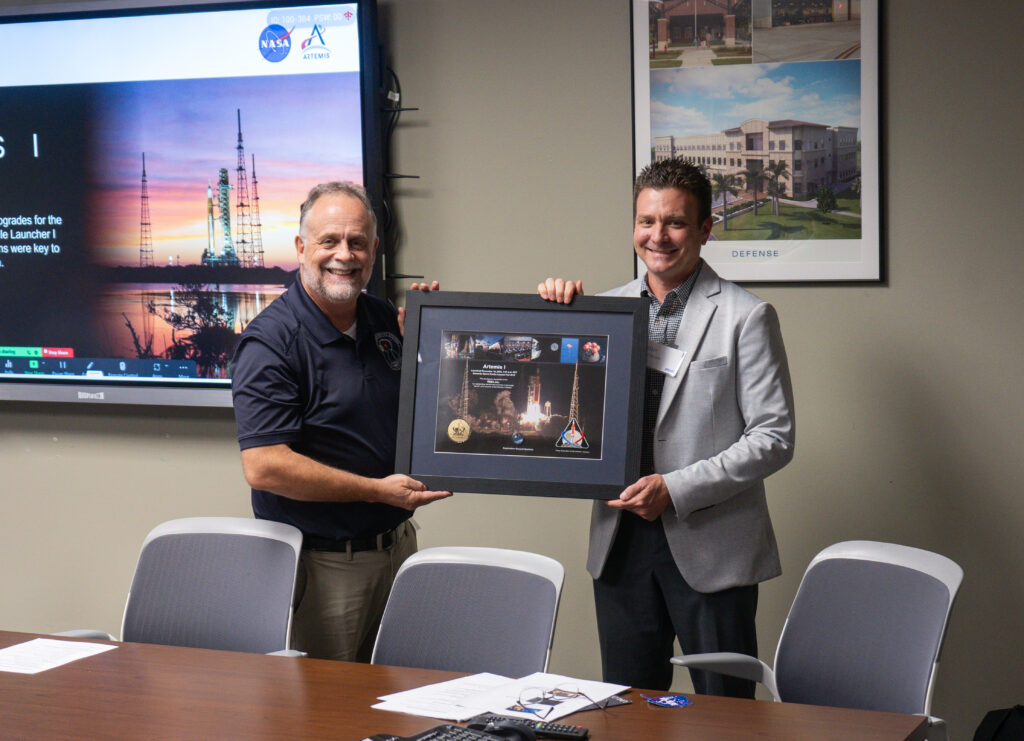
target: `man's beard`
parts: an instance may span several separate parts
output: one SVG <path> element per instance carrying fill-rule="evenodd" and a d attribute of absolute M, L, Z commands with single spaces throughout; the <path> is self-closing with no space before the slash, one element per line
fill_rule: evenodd
<path fill-rule="evenodd" d="M 346 303 L 353 300 L 361 293 L 363 286 L 362 280 L 340 284 L 329 283 L 325 277 L 325 273 L 328 267 L 361 270 L 361 265 L 334 265 L 317 268 L 309 266 L 303 266 L 303 274 L 304 282 L 310 291 L 315 293 L 327 301 L 341 303 Z"/>

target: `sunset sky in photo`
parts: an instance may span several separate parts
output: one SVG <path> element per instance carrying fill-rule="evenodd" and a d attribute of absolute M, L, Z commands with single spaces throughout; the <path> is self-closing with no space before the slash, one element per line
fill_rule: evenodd
<path fill-rule="evenodd" d="M 266 267 L 295 268 L 294 237 L 297 231 L 299 206 L 311 186 L 326 180 L 362 181 L 362 146 L 358 72 L 291 76 L 116 83 L 97 86 L 94 122 L 93 199 L 89 208 L 97 259 L 105 265 L 139 265 L 142 153 L 145 158 L 155 265 L 199 263 L 208 242 L 207 213 L 207 185 L 214 187 L 214 221 L 219 222 L 216 191 L 220 168 L 226 168 L 232 188 L 236 185 L 238 122 L 236 111 L 240 110 L 250 203 L 254 203 L 252 161 L 254 155 Z M 231 192 L 232 232 L 236 237 L 235 190 Z M 215 246 L 220 250 L 221 236 L 218 222 L 215 228 Z"/>

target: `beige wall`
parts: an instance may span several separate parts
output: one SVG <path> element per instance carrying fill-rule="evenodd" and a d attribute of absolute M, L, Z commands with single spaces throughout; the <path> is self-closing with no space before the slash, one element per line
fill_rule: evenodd
<path fill-rule="evenodd" d="M 985 710 L 1024 701 L 1020 656 L 1024 653 L 1024 535 L 1021 362 L 1024 346 L 1024 246 L 1018 234 L 1020 148 L 1005 143 L 1020 128 L 1022 72 L 1005 54 L 1024 22 L 1024 9 L 989 0 L 970 7 L 910 0 L 887 4 L 884 49 L 885 228 L 890 280 L 887 285 L 757 287 L 780 311 L 793 372 L 799 422 L 797 458 L 767 485 L 784 561 L 785 576 L 763 585 L 759 620 L 763 657 L 770 660 L 783 618 L 807 560 L 828 543 L 853 538 L 888 540 L 937 550 L 962 563 L 967 576 L 951 625 L 933 709 L 950 721 L 953 738 L 969 738 Z M 440 278 L 447 289 L 529 291 L 547 274 L 581 276 L 592 293 L 631 278 L 630 233 L 631 122 L 627 3 L 616 0 L 381 0 L 381 18 L 407 103 L 422 110 L 404 115 L 396 140 L 397 168 L 422 179 L 403 183 L 398 206 L 408 239 L 397 268 Z M 137 549 L 146 530 L 170 516 L 248 513 L 229 412 L 7 404 L 0 406 L 0 628 L 40 631 L 92 625 L 116 632 Z M 420 512 L 422 545 L 481 544 L 534 550 L 557 557 L 568 569 L 551 670 L 590 678 L 599 675 L 590 584 L 583 570 L 589 506 L 577 501 L 460 494 Z"/>

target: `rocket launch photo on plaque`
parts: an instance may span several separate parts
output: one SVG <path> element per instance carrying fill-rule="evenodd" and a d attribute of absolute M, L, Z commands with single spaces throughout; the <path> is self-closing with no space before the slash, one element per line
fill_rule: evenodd
<path fill-rule="evenodd" d="M 532 334 L 473 334 L 469 331 L 443 330 L 435 452 L 475 453 L 495 455 L 572 456 L 600 459 L 603 423 L 607 335 L 584 337 Z"/>
<path fill-rule="evenodd" d="M 602 498 L 614 497 L 638 476 L 636 455 L 644 373 L 646 326 L 638 299 L 579 297 L 570 305 L 555 304 L 531 295 L 409 292 L 408 296 L 401 399 L 397 469 L 436 488 L 487 493 Z"/>

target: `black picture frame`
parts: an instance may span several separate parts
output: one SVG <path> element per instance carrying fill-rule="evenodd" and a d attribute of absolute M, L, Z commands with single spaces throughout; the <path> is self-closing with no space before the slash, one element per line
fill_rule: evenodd
<path fill-rule="evenodd" d="M 481 493 L 600 499 L 612 499 L 639 477 L 647 335 L 647 308 L 639 298 L 578 296 L 567 306 L 526 294 L 409 291 L 406 297 L 406 315 L 395 470 L 421 481 L 431 489 Z"/>

